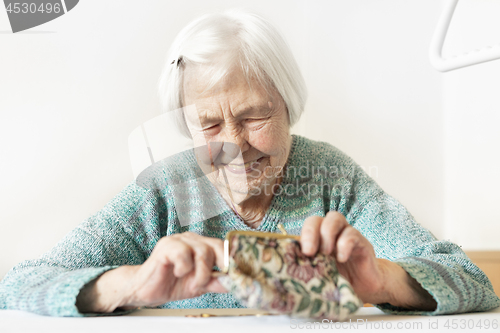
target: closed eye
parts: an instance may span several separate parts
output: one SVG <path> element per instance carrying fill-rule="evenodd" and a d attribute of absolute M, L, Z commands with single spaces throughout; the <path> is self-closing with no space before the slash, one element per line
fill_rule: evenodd
<path fill-rule="evenodd" d="M 203 132 L 207 135 L 215 135 L 219 133 L 220 131 L 220 127 L 222 127 L 218 124 L 216 125 L 215 125 L 208 127 L 204 129 L 203 128 Z"/>
<path fill-rule="evenodd" d="M 244 120 L 244 125 L 251 130 L 258 130 L 265 126 L 270 118 L 271 117 L 266 117 L 268 118 L 264 118 L 248 119 Z"/>

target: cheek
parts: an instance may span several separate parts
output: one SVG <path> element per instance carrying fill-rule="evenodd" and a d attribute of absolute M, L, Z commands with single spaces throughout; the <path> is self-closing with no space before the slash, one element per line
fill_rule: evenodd
<path fill-rule="evenodd" d="M 270 124 L 264 128 L 260 130 L 250 134 L 250 144 L 256 149 L 267 155 L 280 158 L 287 154 L 286 153 L 289 147 L 288 146 L 289 131 L 286 124 L 275 122 Z"/>

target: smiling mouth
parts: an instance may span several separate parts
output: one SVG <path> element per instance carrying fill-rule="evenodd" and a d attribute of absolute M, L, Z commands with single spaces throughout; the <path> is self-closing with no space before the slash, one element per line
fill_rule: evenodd
<path fill-rule="evenodd" d="M 259 159 L 245 163 L 246 164 L 226 164 L 225 166 L 230 172 L 235 173 L 248 173 L 252 171 L 255 167 L 259 165 L 264 158 L 264 157 L 259 158 Z"/>

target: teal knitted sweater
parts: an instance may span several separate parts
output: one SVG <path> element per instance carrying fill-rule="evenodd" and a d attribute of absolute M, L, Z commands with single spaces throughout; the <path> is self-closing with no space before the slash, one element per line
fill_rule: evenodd
<path fill-rule="evenodd" d="M 106 271 L 124 265 L 140 265 L 147 259 L 160 238 L 187 230 L 206 236 L 224 238 L 229 229 L 251 230 L 230 208 L 218 193 L 211 198 L 214 206 L 227 208 L 208 215 L 200 207 L 206 199 L 200 189 L 207 180 L 195 167 L 185 167 L 196 163 L 192 152 L 188 152 L 179 157 L 157 165 L 142 176 L 141 182 L 131 182 L 101 210 L 84 221 L 38 259 L 25 261 L 12 268 L 0 283 L 0 309 L 18 309 L 51 316 L 82 316 L 105 315 L 80 313 L 75 305 L 76 297 L 83 286 Z M 324 216 L 329 211 L 334 210 L 343 214 L 351 225 L 362 233 L 372 244 L 378 257 L 390 260 L 400 265 L 437 300 L 437 309 L 432 312 L 409 311 L 386 304 L 376 305 L 386 312 L 428 315 L 490 310 L 500 305 L 500 300 L 493 291 L 492 285 L 484 273 L 469 260 L 459 246 L 449 242 L 437 240 L 430 232 L 415 222 L 411 214 L 396 200 L 384 192 L 353 160 L 331 145 L 293 135 L 291 151 L 283 175 L 280 192 L 276 194 L 258 230 L 276 232 L 279 221 L 290 234 L 299 234 L 305 218 L 312 215 Z M 242 306 L 229 294 L 206 293 L 200 297 L 162 304 L 159 308 L 233 308 Z M 203 217 L 190 219 L 190 223 L 180 222 L 178 212 L 181 207 L 190 207 L 193 216 Z M 180 183 L 192 181 L 183 196 L 176 195 L 173 189 Z M 111 315 L 126 312 L 117 311 Z"/>

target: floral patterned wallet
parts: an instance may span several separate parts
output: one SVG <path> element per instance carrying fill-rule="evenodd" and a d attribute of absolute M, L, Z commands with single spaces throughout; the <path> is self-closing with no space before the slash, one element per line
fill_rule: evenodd
<path fill-rule="evenodd" d="M 256 308 L 279 314 L 286 314 L 296 317 L 336 320 L 343 320 L 358 309 L 363 303 L 355 294 L 349 282 L 339 274 L 334 257 L 319 253 L 313 257 L 305 256 L 301 250 L 298 236 L 265 232 L 243 231 L 231 231 L 226 236 L 225 245 L 225 262 L 224 273 L 228 274 L 220 276 L 219 280 L 224 287 L 228 289 L 241 304 L 249 308 Z"/>

